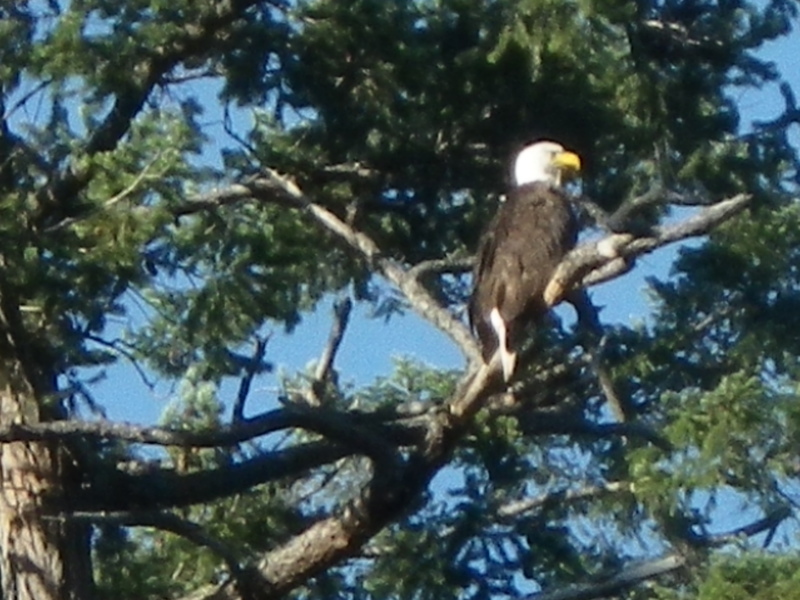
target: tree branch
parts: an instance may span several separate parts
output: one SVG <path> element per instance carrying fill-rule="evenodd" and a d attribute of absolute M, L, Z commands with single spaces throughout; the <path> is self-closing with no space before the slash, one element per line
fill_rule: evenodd
<path fill-rule="evenodd" d="M 549 492 L 535 497 L 507 502 L 498 507 L 497 514 L 502 520 L 507 520 L 525 513 L 551 505 L 596 498 L 602 495 L 624 491 L 629 491 L 632 487 L 630 483 L 622 482 L 611 482 L 598 485 L 588 485 L 577 489 Z"/>
<path fill-rule="evenodd" d="M 232 576 L 238 581 L 242 575 L 244 571 L 232 549 L 206 532 L 203 527 L 192 521 L 180 517 L 173 513 L 153 511 L 111 512 L 92 512 L 79 511 L 59 517 L 65 520 L 72 520 L 87 521 L 93 523 L 106 523 L 124 526 L 149 527 L 173 533 L 186 539 L 199 546 L 207 548 L 223 560 Z"/>
<path fill-rule="evenodd" d="M 685 564 L 685 558 L 676 553 L 671 553 L 659 558 L 642 562 L 632 566 L 618 573 L 599 583 L 580 584 L 552 591 L 536 593 L 526 596 L 523 600 L 591 600 L 596 598 L 607 597 L 634 586 L 639 583 L 679 569 Z"/>
<path fill-rule="evenodd" d="M 401 291 L 416 312 L 450 337 L 471 363 L 477 364 L 481 361 L 478 347 L 468 328 L 436 300 L 416 277 L 394 260 L 383 255 L 375 241 L 362 232 L 356 230 L 326 208 L 310 201 L 293 181 L 269 169 L 265 169 L 266 177 L 254 180 L 247 185 L 254 197 L 262 200 L 275 201 L 276 191 L 292 206 L 300 209 L 307 215 L 359 253 L 371 265 L 391 283 Z"/>
<path fill-rule="evenodd" d="M 675 571 L 686 564 L 686 558 L 678 552 L 673 552 L 659 558 L 640 562 L 618 572 L 599 582 L 575 585 L 560 589 L 528 595 L 524 600 L 588 600 L 615 595 L 644 581 Z M 693 541 L 700 546 L 716 547 L 737 541 L 743 537 L 749 537 L 774 528 L 792 514 L 788 508 L 780 508 L 771 514 L 754 522 L 726 533 L 699 537 Z"/>
<path fill-rule="evenodd" d="M 314 376 L 308 396 L 309 403 L 313 406 L 320 406 L 324 398 L 326 385 L 331 379 L 333 372 L 333 364 L 348 324 L 352 308 L 352 301 L 348 296 L 334 303 L 333 312 L 334 318 L 328 340 L 318 361 L 315 369 Z"/>
<path fill-rule="evenodd" d="M 630 234 L 616 234 L 606 237 L 599 241 L 582 244 L 568 253 L 557 269 L 545 293 L 550 306 L 562 301 L 568 292 L 579 287 L 587 287 L 607 281 L 629 270 L 632 266 L 631 259 L 676 241 L 706 234 L 723 222 L 742 211 L 750 201 L 751 195 L 740 194 L 736 196 L 702 208 L 694 215 L 673 225 L 654 227 L 650 236 L 636 237 Z"/>
<path fill-rule="evenodd" d="M 251 358 L 245 369 L 245 373 L 242 377 L 232 409 L 232 419 L 234 424 L 241 424 L 244 420 L 244 408 L 253 380 L 260 370 L 266 351 L 267 345 L 269 341 L 269 336 L 257 338 L 255 347 Z"/>
<path fill-rule="evenodd" d="M 428 274 L 462 274 L 470 271 L 474 265 L 474 259 L 470 255 L 469 257 L 434 259 L 421 262 L 415 265 L 409 270 L 409 274 L 416 278 L 420 278 Z"/>
<path fill-rule="evenodd" d="M 517 418 L 520 430 L 527 435 L 580 435 L 594 437 L 624 436 L 643 439 L 666 452 L 672 451 L 672 444 L 664 437 L 652 429 L 641 423 L 631 421 L 615 423 L 596 423 L 562 414 L 557 411 L 517 411 Z"/>
<path fill-rule="evenodd" d="M 0 427 L 0 442 L 59 440 L 77 437 L 89 437 L 163 446 L 203 448 L 234 445 L 258 437 L 286 429 L 297 428 L 318 434 L 341 443 L 378 460 L 394 460 L 394 451 L 383 436 L 376 434 L 377 420 L 360 419 L 343 412 L 318 408 L 312 409 L 296 405 L 289 405 L 284 408 L 271 411 L 208 431 L 186 431 L 160 427 L 137 426 L 132 424 L 107 421 L 83 421 L 71 420 L 35 423 L 30 424 L 12 423 Z"/>
<path fill-rule="evenodd" d="M 148 510 L 184 506 L 206 502 L 246 491 L 255 486 L 307 471 L 334 462 L 355 453 L 352 447 L 326 442 L 311 442 L 281 450 L 267 453 L 252 459 L 224 467 L 186 474 L 160 470 L 135 474 L 126 473 L 112 468 L 96 468 L 87 474 L 93 478 L 83 490 L 67 499 L 64 506 L 55 507 L 58 512 L 107 512 Z"/>

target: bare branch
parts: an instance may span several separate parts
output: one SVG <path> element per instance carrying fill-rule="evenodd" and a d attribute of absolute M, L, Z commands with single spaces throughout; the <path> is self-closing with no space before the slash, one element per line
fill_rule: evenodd
<path fill-rule="evenodd" d="M 449 258 L 426 260 L 415 265 L 409 270 L 409 274 L 415 278 L 419 278 L 428 274 L 462 274 L 468 272 L 473 268 L 474 262 L 474 258 L 470 256 L 469 257 Z"/>
<path fill-rule="evenodd" d="M 615 595 L 644 581 L 675 571 L 686 564 L 686 557 L 674 551 L 662 557 L 641 562 L 624 569 L 597 583 L 581 584 L 551 591 L 542 592 L 526 596 L 524 600 L 589 600 Z M 773 529 L 792 514 L 788 508 L 781 508 L 761 519 L 727 533 L 708 536 L 699 536 L 694 542 L 702 546 L 715 547 L 720 546 Z"/>
<path fill-rule="evenodd" d="M 477 363 L 481 361 L 478 347 L 468 328 L 436 300 L 418 279 L 396 261 L 383 255 L 375 241 L 362 232 L 356 230 L 326 208 L 310 201 L 293 181 L 269 169 L 265 169 L 267 177 L 255 180 L 247 185 L 254 197 L 264 200 L 275 201 L 275 191 L 279 192 L 292 206 L 301 209 L 318 223 L 359 253 L 389 281 L 401 291 L 417 313 L 445 333 L 455 342 L 471 363 Z"/>
<path fill-rule="evenodd" d="M 327 343 L 317 363 L 310 391 L 307 398 L 312 406 L 318 406 L 322 404 L 326 384 L 330 381 L 333 370 L 333 364 L 348 324 L 352 308 L 352 301 L 348 296 L 334 303 L 333 312 L 334 319 Z"/>
<path fill-rule="evenodd" d="M 447 406 L 450 413 L 461 424 L 468 422 L 472 416 L 480 410 L 486 401 L 492 394 L 504 391 L 505 386 L 500 377 L 501 371 L 499 367 L 499 355 L 496 354 L 489 365 L 482 363 L 476 372 L 474 370 L 463 377 L 455 395 L 448 401 Z"/>
<path fill-rule="evenodd" d="M 657 248 L 679 240 L 707 234 L 717 226 L 743 210 L 752 198 L 746 194 L 741 194 L 734 197 L 700 209 L 698 213 L 674 225 L 654 227 L 650 236 L 636 237 L 630 234 L 614 234 L 596 242 L 582 244 L 570 252 L 561 263 L 553 276 L 546 292 L 546 297 L 551 305 L 558 304 L 571 289 L 596 285 L 613 278 L 629 270 L 632 265 L 630 261 L 637 256 L 651 252 Z"/>
<path fill-rule="evenodd" d="M 576 585 L 548 592 L 542 592 L 526 596 L 523 600 L 591 600 L 596 598 L 607 597 L 634 586 L 639 583 L 679 569 L 685 564 L 685 558 L 675 552 L 659 558 L 642 562 L 630 567 L 599 583 L 583 584 Z"/>
<path fill-rule="evenodd" d="M 256 344 L 251 358 L 245 369 L 245 373 L 241 380 L 232 411 L 232 418 L 234 423 L 241 423 L 244 419 L 244 408 L 253 380 L 258 373 L 264 358 L 267 346 L 269 340 L 269 336 L 265 337 L 257 337 Z"/>
<path fill-rule="evenodd" d="M 589 485 L 576 489 L 551 492 L 530 498 L 508 502 L 497 508 L 497 515 L 502 519 L 509 519 L 534 510 L 557 503 L 559 504 L 595 498 L 602 495 L 631 490 L 631 484 L 624 482 L 612 482 L 599 485 Z"/>
<path fill-rule="evenodd" d="M 765 531 L 773 530 L 792 515 L 792 510 L 788 507 L 781 507 L 768 514 L 764 517 L 749 524 L 740 527 L 728 532 L 710 535 L 700 538 L 700 542 L 704 545 L 711 547 L 718 547 L 737 542 L 744 538 L 751 537 Z"/>
<path fill-rule="evenodd" d="M 77 437 L 89 437 L 163 446 L 186 447 L 213 447 L 234 445 L 258 437 L 286 429 L 297 428 L 316 433 L 341 442 L 367 454 L 385 458 L 387 450 L 385 439 L 372 433 L 380 424 L 374 420 L 366 428 L 364 419 L 359 420 L 345 413 L 320 409 L 311 410 L 301 406 L 289 405 L 284 408 L 266 412 L 230 425 L 224 425 L 209 431 L 189 431 L 159 427 L 143 426 L 102 420 L 90 421 L 68 420 L 28 424 L 12 423 L 0 427 L 0 442 L 58 440 Z"/>

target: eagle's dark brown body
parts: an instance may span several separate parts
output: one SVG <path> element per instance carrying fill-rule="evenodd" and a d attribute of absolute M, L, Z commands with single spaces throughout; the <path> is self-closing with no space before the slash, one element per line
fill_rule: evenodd
<path fill-rule="evenodd" d="M 539 320 L 548 309 L 543 300 L 544 291 L 561 259 L 576 243 L 578 227 L 565 195 L 546 182 L 536 182 L 513 188 L 484 233 L 479 247 L 474 275 L 474 287 L 469 309 L 470 320 L 481 342 L 484 360 L 488 363 L 498 348 L 498 337 L 491 321 L 491 314 L 495 307 L 506 326 L 508 345 L 512 352 L 518 347 L 520 335 L 527 323 Z"/>

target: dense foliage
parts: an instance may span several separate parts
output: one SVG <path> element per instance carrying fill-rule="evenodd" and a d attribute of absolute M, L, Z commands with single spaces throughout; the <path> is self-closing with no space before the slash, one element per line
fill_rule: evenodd
<path fill-rule="evenodd" d="M 709 205 L 747 193 L 749 208 L 677 255 L 669 278 L 651 281 L 652 313 L 640 324 L 616 324 L 590 334 L 566 320 L 539 332 L 538 345 L 513 399 L 493 399 L 458 432 L 443 458 L 429 459 L 422 421 L 458 393 L 461 374 L 405 359 L 362 388 L 332 365 L 339 345 L 304 372 L 284 375 L 271 400 L 279 426 L 248 436 L 143 448 L 127 443 L 143 439 L 108 429 L 57 438 L 75 466 L 66 476 L 80 493 L 54 510 L 62 517 L 90 525 L 96 597 L 209 597 L 218 586 L 231 599 L 287 594 L 300 598 L 510 598 L 578 583 L 597 586 L 649 598 L 769 598 L 796 595 L 800 346 L 800 157 L 791 140 L 800 120 L 794 92 L 774 65 L 758 58 L 763 44 L 793 34 L 800 8 L 795 0 L 431 0 L 52 1 L 5 3 L 0 9 L 0 289 L 3 362 L 20 365 L 34 385 L 41 423 L 102 413 L 92 396 L 92 377 L 113 363 L 131 363 L 145 378 L 175 383 L 173 400 L 161 423 L 165 431 L 212 436 L 254 424 L 245 402 L 276 361 L 268 335 L 279 328 L 291 333 L 304 316 L 336 298 L 334 320 L 346 334 L 351 299 L 385 318 L 431 317 L 417 293 L 395 287 L 390 265 L 418 274 L 427 299 L 460 319 L 470 286 L 465 264 L 504 190 L 504 160 L 518 144 L 537 137 L 555 138 L 585 158 L 582 191 L 603 211 L 627 218 L 597 226 L 655 236 L 674 204 Z M 331 517 L 349 526 L 350 499 L 372 498 L 391 488 L 384 517 L 352 521 L 353 538 L 318 562 L 283 575 L 293 542 Z M 762 86 L 780 89 L 786 107 L 764 123 L 743 122 L 738 97 Z M 635 588 L 631 569 L 668 557 L 657 586 Z M 403 467 L 384 478 L 373 437 L 388 439 Z M 608 369 L 613 393 L 598 377 L 598 361 Z M 357 233 L 373 241 L 378 252 L 364 250 Z M 362 339 L 357 351 L 369 357 L 372 340 Z M 272 188 L 252 188 L 267 172 Z"/>

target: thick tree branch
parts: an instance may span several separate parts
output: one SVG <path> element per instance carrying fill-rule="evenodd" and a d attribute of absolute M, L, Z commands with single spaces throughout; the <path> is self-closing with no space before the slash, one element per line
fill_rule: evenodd
<path fill-rule="evenodd" d="M 356 554 L 363 545 L 389 523 L 398 518 L 427 487 L 432 476 L 441 465 L 440 461 L 432 462 L 411 460 L 404 467 L 385 470 L 378 470 L 359 495 L 328 517 L 320 520 L 281 546 L 267 553 L 257 565 L 259 573 L 270 584 L 262 591 L 264 599 L 280 598 L 303 582 L 345 558 Z M 207 595 L 191 597 L 218 600 L 240 600 L 239 596 L 233 586 L 225 586 L 219 589 L 209 590 Z M 434 456 L 441 458 L 444 438 L 440 436 L 434 441 L 427 458 Z"/>
<path fill-rule="evenodd" d="M 209 431 L 183 431 L 157 427 L 145 427 L 106 421 L 85 422 L 77 421 L 60 421 L 29 424 L 9 424 L 0 428 L 0 442 L 55 440 L 78 436 L 120 440 L 156 445 L 190 447 L 214 447 L 234 445 L 270 433 L 291 428 L 297 428 L 318 434 L 351 449 L 352 453 L 360 453 L 382 464 L 392 464 L 398 459 L 396 449 L 376 427 L 377 423 L 357 419 L 346 413 L 318 408 L 312 409 L 299 405 L 290 405 L 285 408 L 264 413 L 256 417 Z M 289 468 L 282 476 L 289 475 L 293 472 Z M 301 466 L 294 470 L 299 471 L 305 468 Z"/>
<path fill-rule="evenodd" d="M 243 492 L 255 486 L 287 477 L 334 462 L 355 453 L 353 448 L 327 442 L 310 442 L 301 445 L 265 454 L 249 460 L 215 469 L 186 474 L 181 474 L 171 471 L 160 471 L 130 474 L 111 468 L 95 469 L 87 474 L 93 478 L 81 493 L 68 498 L 64 506 L 55 507 L 56 512 L 107 512 L 153 510 L 190 505 L 209 501 Z"/>

